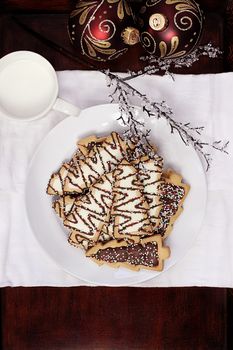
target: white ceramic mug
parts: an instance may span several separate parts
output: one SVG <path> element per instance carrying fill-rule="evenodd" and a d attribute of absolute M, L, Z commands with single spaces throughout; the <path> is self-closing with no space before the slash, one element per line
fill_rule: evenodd
<path fill-rule="evenodd" d="M 58 110 L 68 115 L 78 116 L 80 112 L 79 108 L 65 101 L 58 97 L 59 90 L 57 76 L 55 71 L 51 64 L 46 59 L 40 55 L 30 51 L 16 51 L 7 55 L 0 59 L 0 115 L 10 118 L 24 121 L 33 120 L 43 117 L 52 109 Z"/>

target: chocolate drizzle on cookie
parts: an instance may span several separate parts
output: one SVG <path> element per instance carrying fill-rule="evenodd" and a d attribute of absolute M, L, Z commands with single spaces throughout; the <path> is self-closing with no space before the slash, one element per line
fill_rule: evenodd
<path fill-rule="evenodd" d="M 75 201 L 77 198 L 70 196 L 66 196 L 66 195 L 60 197 L 53 202 L 52 206 L 60 218 L 65 219 L 67 215 L 71 212 Z"/>
<path fill-rule="evenodd" d="M 151 159 L 148 157 L 142 157 L 142 158 L 139 164 L 139 176 L 142 182 L 143 186 L 143 192 L 146 200 L 149 206 L 149 211 L 150 221 L 153 225 L 154 229 L 159 226 L 160 220 L 159 214 L 162 206 L 162 203 L 160 198 L 160 194 L 159 187 L 162 182 L 162 166 L 163 162 L 161 156 L 156 160 Z"/>
<path fill-rule="evenodd" d="M 95 241 L 97 240 L 104 224 L 108 222 L 110 213 L 110 209 L 112 204 L 113 198 L 112 183 L 113 185 L 113 177 L 112 172 L 101 177 L 97 183 L 92 186 L 89 190 L 88 194 L 84 195 L 82 198 L 75 201 L 72 212 L 68 215 L 64 221 L 64 225 L 72 229 L 77 231 L 81 236 L 86 237 Z"/>
<path fill-rule="evenodd" d="M 69 167 L 69 163 L 63 163 L 61 167 L 57 173 L 52 174 L 52 175 L 47 186 L 47 191 L 46 189 L 47 194 L 52 195 L 63 195 L 64 189 L 64 184 L 66 177 L 68 173 Z"/>
<path fill-rule="evenodd" d="M 127 147 L 124 142 L 117 133 L 113 133 L 103 141 L 103 143 L 98 146 L 95 146 L 92 152 L 88 156 L 85 160 L 81 160 L 76 163 L 76 168 L 70 170 L 66 179 L 64 189 L 66 193 L 80 193 L 83 189 L 87 188 L 97 182 L 100 176 L 107 172 L 114 170 L 115 168 L 123 158 L 125 154 Z"/>
<path fill-rule="evenodd" d="M 148 212 L 148 205 L 143 194 L 143 185 L 138 176 L 138 171 L 128 162 L 124 158 L 115 171 L 114 174 L 115 181 L 113 191 L 114 194 L 113 203 L 111 214 L 114 218 L 114 236 L 118 238 L 126 238 L 131 235 L 138 235 L 153 234 L 149 219 Z"/>
<path fill-rule="evenodd" d="M 108 136 L 100 138 L 93 135 L 85 138 L 77 142 L 78 149 L 74 153 L 70 160 L 62 165 L 58 171 L 52 174 L 47 189 L 47 193 L 54 196 L 52 206 L 65 225 L 69 230 L 68 242 L 72 245 L 84 249 L 87 255 L 99 265 L 106 264 L 116 267 L 126 267 L 134 270 L 145 269 L 160 271 L 163 269 L 163 261 L 169 257 L 170 249 L 162 244 L 171 230 L 175 220 L 181 212 L 183 202 L 189 190 L 189 186 L 183 183 L 181 175 L 177 174 L 173 171 L 163 172 L 163 158 L 158 155 L 154 146 L 148 145 L 148 152 L 142 155 L 138 150 L 133 140 L 124 140 L 115 131 Z"/>

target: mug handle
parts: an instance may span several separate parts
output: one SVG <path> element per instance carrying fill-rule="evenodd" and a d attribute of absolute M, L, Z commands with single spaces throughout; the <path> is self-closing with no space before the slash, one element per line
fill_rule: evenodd
<path fill-rule="evenodd" d="M 61 112 L 68 115 L 77 117 L 80 113 L 81 111 L 82 110 L 72 104 L 58 97 L 53 106 L 53 109 Z"/>

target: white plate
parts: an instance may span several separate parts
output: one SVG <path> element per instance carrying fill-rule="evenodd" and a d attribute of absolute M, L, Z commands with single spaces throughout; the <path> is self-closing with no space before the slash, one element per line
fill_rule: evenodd
<path fill-rule="evenodd" d="M 136 272 L 124 269 L 112 269 L 106 266 L 99 266 L 85 256 L 82 250 L 67 244 L 68 231 L 64 227 L 52 208 L 52 198 L 46 194 L 46 187 L 51 174 L 59 168 L 62 162 L 69 160 L 75 149 L 75 144 L 77 140 L 92 134 L 99 136 L 107 135 L 112 131 L 119 131 L 123 129 L 116 120 L 119 115 L 118 105 L 106 104 L 84 109 L 78 118 L 69 117 L 54 128 L 42 142 L 32 160 L 29 171 L 26 187 L 26 203 L 29 220 L 33 231 L 38 241 L 45 250 L 64 270 L 81 279 L 99 285 L 119 286 L 139 283 L 159 275 L 161 273 L 143 270 Z M 171 256 L 165 263 L 164 272 L 180 260 L 193 244 L 202 224 L 206 203 L 206 184 L 204 171 L 200 160 L 194 149 L 186 146 L 177 135 L 171 135 L 169 126 L 163 119 L 148 121 L 148 125 L 151 129 L 151 141 L 158 146 L 159 152 L 164 158 L 166 167 L 170 167 L 182 174 L 184 179 L 192 187 L 184 203 L 184 211 L 176 222 L 172 233 L 165 243 L 171 247 Z M 138 109 L 139 117 L 142 112 Z"/>

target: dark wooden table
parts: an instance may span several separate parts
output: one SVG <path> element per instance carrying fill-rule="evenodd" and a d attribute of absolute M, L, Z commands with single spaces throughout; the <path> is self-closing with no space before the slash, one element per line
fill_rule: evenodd
<path fill-rule="evenodd" d="M 97 349 L 120 350 L 129 349 L 148 350 L 152 349 L 161 350 L 181 350 L 192 349 L 221 350 L 233 348 L 232 335 L 232 320 L 233 306 L 231 290 L 216 288 L 150 288 L 146 289 L 134 288 L 92 288 L 88 287 L 68 288 L 3 288 L 0 295 L 1 315 L 1 350 L 54 350 Z M 73 52 L 68 39 L 66 31 L 67 16 L 75 1 L 61 0 L 53 1 L 37 0 L 1 0 L 0 7 L 0 57 L 14 50 L 25 49 L 35 51 L 45 56 L 54 66 L 57 70 L 66 69 L 85 69 L 86 65 L 67 58 L 19 27 L 12 19 L 12 14 L 33 29 Z M 206 22 L 202 42 L 206 43 L 210 41 L 224 49 L 228 44 L 224 37 L 226 17 L 226 2 L 218 0 L 201 0 L 202 4 L 206 12 Z M 227 60 L 225 56 L 214 61 L 204 57 L 191 68 L 183 70 L 182 73 L 214 73 L 226 71 L 227 67 Z M 128 55 L 112 63 L 110 67 L 113 71 L 139 68 L 138 58 L 140 54 L 140 48 L 136 47 Z"/>

